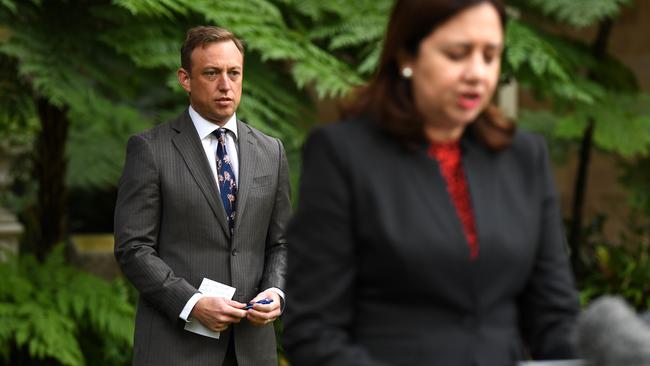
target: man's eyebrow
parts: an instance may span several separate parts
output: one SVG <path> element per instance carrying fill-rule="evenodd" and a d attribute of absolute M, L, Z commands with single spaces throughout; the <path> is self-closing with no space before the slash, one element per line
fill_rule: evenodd
<path fill-rule="evenodd" d="M 210 69 L 217 70 L 221 70 L 225 69 L 227 70 L 238 69 L 242 69 L 242 67 L 238 65 L 233 65 L 235 66 L 228 66 L 224 67 L 218 66 L 206 66 L 201 70 L 212 70 Z"/>

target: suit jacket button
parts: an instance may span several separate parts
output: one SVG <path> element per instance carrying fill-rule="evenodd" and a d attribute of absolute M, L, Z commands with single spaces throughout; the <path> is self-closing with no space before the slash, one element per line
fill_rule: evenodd
<path fill-rule="evenodd" d="M 237 249 L 233 249 L 231 253 L 233 255 L 231 256 L 236 256 L 238 254 L 238 250 Z"/>

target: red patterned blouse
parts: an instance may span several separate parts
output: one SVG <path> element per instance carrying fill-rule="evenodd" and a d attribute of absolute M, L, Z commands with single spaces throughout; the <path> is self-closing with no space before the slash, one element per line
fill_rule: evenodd
<path fill-rule="evenodd" d="M 439 143 L 431 144 L 428 150 L 428 155 L 438 161 L 442 174 L 446 182 L 447 189 L 451 197 L 456 208 L 456 211 L 463 226 L 465 236 L 469 245 L 470 253 L 470 259 L 474 260 L 478 259 L 479 249 L 477 238 L 475 220 L 472 208 L 470 195 L 465 175 L 462 168 L 461 155 L 461 151 L 459 141 L 448 143 Z"/>

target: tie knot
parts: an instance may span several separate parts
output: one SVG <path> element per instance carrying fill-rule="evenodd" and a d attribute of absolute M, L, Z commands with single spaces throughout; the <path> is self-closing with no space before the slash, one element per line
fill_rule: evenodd
<path fill-rule="evenodd" d="M 222 127 L 213 131 L 213 133 L 217 138 L 221 138 L 225 135 L 226 131 L 226 129 Z"/>

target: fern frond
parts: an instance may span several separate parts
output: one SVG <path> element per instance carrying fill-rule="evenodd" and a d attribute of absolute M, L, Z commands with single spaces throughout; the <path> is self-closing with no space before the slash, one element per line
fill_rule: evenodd
<path fill-rule="evenodd" d="M 551 159 L 555 162 L 565 162 L 574 143 L 571 139 L 561 138 L 555 135 L 556 124 L 563 118 L 549 110 L 541 110 L 535 111 L 527 110 L 523 110 L 519 113 L 517 122 L 518 126 L 525 130 L 541 134 L 545 137 L 547 141 L 553 141 L 548 146 Z"/>
<path fill-rule="evenodd" d="M 67 154 L 69 161 L 67 180 L 71 186 L 100 188 L 113 186 L 118 179 L 121 171 L 125 153 L 124 145 L 130 135 L 151 127 L 154 123 L 142 115 L 140 111 L 131 106 L 111 101 L 92 90 L 88 90 L 85 94 L 71 92 L 67 99 L 75 101 L 71 104 L 69 115 L 72 126 L 70 133 Z"/>
<path fill-rule="evenodd" d="M 113 0 L 113 4 L 124 8 L 131 12 L 134 16 L 138 14 L 153 16 L 161 16 L 170 19 L 170 20 L 174 18 L 175 13 L 186 14 L 187 8 L 184 3 L 174 0 Z"/>
<path fill-rule="evenodd" d="M 260 52 L 263 60 L 280 60 L 293 62 L 292 74 L 299 88 L 313 82 L 320 97 L 344 95 L 353 86 L 362 82 L 359 76 L 348 66 L 327 52 L 317 47 L 303 34 L 284 27 L 284 22 L 270 23 L 265 20 L 263 23 L 253 24 L 245 20 L 251 12 L 256 10 L 251 7 L 231 6 L 239 1 L 223 1 L 220 6 L 207 9 L 195 8 L 196 11 L 203 11 L 206 18 L 231 29 L 245 38 L 250 48 Z M 236 14 L 237 10 L 242 13 Z"/>
<path fill-rule="evenodd" d="M 615 18 L 620 12 L 621 7 L 632 3 L 632 0 L 590 0 L 586 1 L 564 0 L 528 0 L 528 5 L 538 10 L 543 14 L 559 22 L 564 23 L 581 28 L 586 27 L 608 18 Z"/>
<path fill-rule="evenodd" d="M 244 95 L 238 112 L 238 116 L 263 131 L 280 138 L 284 141 L 302 141 L 302 134 L 306 126 L 310 126 L 312 117 L 311 110 L 313 109 L 312 102 L 308 95 L 303 91 L 298 90 L 293 84 L 287 74 L 283 72 L 281 65 L 275 65 L 262 62 L 256 53 L 252 53 L 247 57 L 245 69 Z"/>
<path fill-rule="evenodd" d="M 602 103 L 589 109 L 589 113 L 596 121 L 596 128 L 594 134 L 594 141 L 600 148 L 628 157 L 639 154 L 646 155 L 650 150 L 650 96 L 646 94 L 632 95 L 626 95 L 617 93 L 608 95 L 606 103 Z"/>
<path fill-rule="evenodd" d="M 99 39 L 115 49 L 119 53 L 128 57 L 139 67 L 148 68 L 157 68 L 161 67 L 171 70 L 178 68 L 180 64 L 179 57 L 180 44 L 184 38 L 184 29 L 178 26 L 177 22 L 161 22 L 157 18 L 142 17 L 136 22 L 116 14 L 105 12 L 101 17 L 109 17 L 114 20 L 118 18 L 118 25 L 98 35 Z M 117 13 L 114 8 L 112 13 Z"/>
<path fill-rule="evenodd" d="M 15 335 L 16 343 L 19 347 L 26 346 L 31 356 L 40 359 L 51 358 L 55 359 L 63 365 L 72 366 L 81 366 L 85 365 L 85 360 L 75 336 L 76 326 L 73 320 L 51 309 L 43 307 L 43 304 L 28 302 L 22 306 L 17 315 L 22 318 L 23 322 L 17 327 Z"/>
<path fill-rule="evenodd" d="M 63 365 L 78 366 L 86 364 L 78 339 L 81 329 L 89 329 L 102 337 L 98 339 L 110 339 L 127 347 L 132 345 L 134 307 L 128 301 L 124 283 L 120 282 L 110 283 L 65 264 L 63 253 L 63 245 L 58 245 L 41 264 L 32 256 L 11 257 L 8 261 L 0 263 L 0 274 L 4 275 L 11 274 L 11 281 L 3 281 L 0 287 L 0 316 L 3 326 L 0 330 L 0 354 L 9 345 L 15 344 L 18 348 L 25 348 L 33 359 L 53 359 Z"/>
<path fill-rule="evenodd" d="M 576 109 L 559 121 L 556 127 L 555 134 L 560 137 L 577 139 L 581 137 L 589 119 L 593 120 L 595 124 L 594 141 L 599 148 L 624 156 L 633 156 L 639 154 L 647 154 L 650 150 L 650 96 L 644 94 L 636 95 L 627 95 L 616 93 L 610 93 L 606 95 L 607 103 L 600 103 L 592 105 L 578 105 Z"/>
<path fill-rule="evenodd" d="M 605 93 L 603 86 L 587 79 L 588 71 L 596 68 L 598 63 L 583 44 L 568 41 L 533 28 L 524 24 L 517 20 L 512 20 L 508 25 L 506 36 L 506 48 L 504 55 L 503 71 L 505 75 L 513 74 L 521 84 L 534 89 L 533 92 L 541 98 L 548 98 L 565 103 L 578 103 L 593 104 L 601 100 Z"/>
<path fill-rule="evenodd" d="M 515 72 L 525 65 L 529 67 L 536 75 L 544 77 L 548 76 L 556 79 L 563 80 L 569 79 L 569 75 L 562 61 L 562 57 L 553 45 L 533 29 L 516 20 L 512 20 L 508 25 L 506 35 L 506 41 L 505 60 Z"/>
<path fill-rule="evenodd" d="M 235 0 L 224 0 L 217 3 L 210 1 L 200 1 L 178 0 L 175 3 L 205 17 L 208 21 L 228 28 L 247 41 L 247 48 L 258 52 L 264 61 L 280 60 L 284 62 L 291 61 L 294 69 L 291 74 L 299 87 L 303 87 L 310 83 L 314 82 L 320 96 L 339 96 L 345 94 L 352 86 L 357 85 L 362 81 L 353 69 L 330 54 L 313 44 L 306 35 L 289 28 L 285 22 L 281 12 L 275 4 L 266 0 L 255 0 L 243 2 Z M 135 1 L 122 1 L 118 3 L 124 6 L 128 5 L 133 12 L 138 10 Z M 157 9 L 150 6 L 144 6 L 141 9 L 151 16 Z M 251 17 L 250 14 L 259 14 L 261 11 L 265 16 Z"/>
<path fill-rule="evenodd" d="M 362 58 L 356 71 L 362 75 L 367 76 L 373 73 L 377 68 L 377 67 L 381 53 L 382 43 L 381 39 L 366 46 L 366 49 L 362 53 Z"/>

